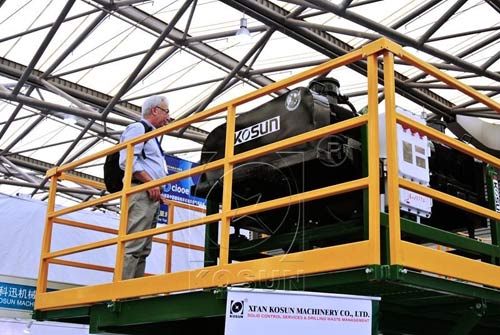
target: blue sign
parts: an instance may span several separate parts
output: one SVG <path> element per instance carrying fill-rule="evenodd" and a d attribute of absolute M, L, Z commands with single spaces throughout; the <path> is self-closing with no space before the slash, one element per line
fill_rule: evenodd
<path fill-rule="evenodd" d="M 206 208 L 206 199 L 191 195 L 191 187 L 197 184 L 200 175 L 196 175 L 165 185 L 163 196 L 164 195 L 166 199 L 191 205 L 202 208 Z M 199 165 L 199 164 L 176 157 L 175 156 L 165 155 L 165 158 L 169 174 L 173 174 L 182 171 L 186 171 Z M 163 204 L 160 207 L 160 214 L 158 220 L 158 224 L 167 224 L 168 210 L 168 206 Z"/>
<path fill-rule="evenodd" d="M 24 285 L 0 282 L 0 308 L 4 308 L 26 310 L 33 310 L 35 300 L 36 288 L 37 287 Z"/>

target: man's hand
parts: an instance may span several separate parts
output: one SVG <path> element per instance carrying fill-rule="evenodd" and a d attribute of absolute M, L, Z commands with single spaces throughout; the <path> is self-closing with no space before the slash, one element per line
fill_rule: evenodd
<path fill-rule="evenodd" d="M 161 199 L 161 188 L 159 187 L 155 187 L 147 190 L 150 199 L 154 201 L 160 201 Z"/>
<path fill-rule="evenodd" d="M 162 195 L 160 195 L 160 200 L 161 204 L 168 204 L 167 201 L 168 201 L 166 197 Z"/>
<path fill-rule="evenodd" d="M 154 201 L 160 201 L 161 199 L 161 188 L 162 187 L 158 186 L 147 190 L 149 198 Z M 138 171 L 140 172 L 135 172 L 133 175 L 135 179 L 139 180 L 142 183 L 146 183 L 152 180 L 152 179 L 149 175 L 149 174 L 144 171 Z"/>

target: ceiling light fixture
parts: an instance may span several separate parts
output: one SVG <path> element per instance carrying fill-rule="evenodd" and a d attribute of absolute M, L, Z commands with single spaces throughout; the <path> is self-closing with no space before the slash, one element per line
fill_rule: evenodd
<path fill-rule="evenodd" d="M 77 117 L 73 115 L 69 114 L 64 114 L 63 121 L 65 124 L 70 125 L 75 125 L 77 122 Z"/>
<path fill-rule="evenodd" d="M 240 27 L 236 33 L 235 32 L 235 36 L 239 39 L 243 41 L 248 40 L 251 38 L 250 32 L 248 28 L 247 27 L 247 19 L 244 17 L 243 16 L 240 20 Z"/>

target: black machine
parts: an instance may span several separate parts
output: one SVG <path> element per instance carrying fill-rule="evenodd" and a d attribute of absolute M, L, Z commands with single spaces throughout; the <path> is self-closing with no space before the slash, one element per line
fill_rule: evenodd
<path fill-rule="evenodd" d="M 237 208 L 360 178 L 366 173 L 363 150 L 363 127 L 300 144 L 277 153 L 270 154 L 235 166 L 233 174 L 233 190 L 232 207 Z M 299 87 L 236 118 L 235 155 L 249 150 L 357 116 L 357 112 L 348 99 L 340 93 L 338 80 L 331 78 L 318 78 L 310 82 L 309 87 Z M 268 235 L 276 235 L 295 231 L 301 227 L 305 230 L 343 222 L 357 221 L 362 227 L 365 199 L 362 190 L 276 209 L 250 216 L 234 218 L 231 225 L 237 229 L 241 228 Z M 430 187 L 481 205 L 485 205 L 484 180 L 484 164 L 468 156 L 437 143 L 433 143 L 433 151 L 429 161 L 431 176 Z M 452 231 L 468 229 L 471 235 L 476 227 L 487 225 L 485 219 L 435 201 L 429 218 L 422 219 L 421 223 Z M 223 174 L 222 169 L 205 173 L 191 192 L 205 198 L 217 203 L 221 203 Z M 226 125 L 221 125 L 211 132 L 204 143 L 201 164 L 221 158 L 224 153 Z"/>
<path fill-rule="evenodd" d="M 234 168 L 233 181 L 233 208 L 249 205 L 338 183 L 351 179 L 359 178 L 362 169 L 360 133 L 359 129 L 304 143 L 277 153 L 267 155 L 239 165 Z M 235 153 L 236 154 L 357 116 L 354 110 L 340 105 L 348 101 L 340 95 L 338 81 L 330 78 L 313 80 L 309 88 L 298 88 L 236 118 Z M 317 225 L 346 220 L 360 214 L 361 194 L 344 194 L 335 201 L 324 199 L 299 205 L 286 207 L 247 217 L 238 218 L 233 221 L 234 226 L 268 234 L 293 230 L 304 223 Z M 221 158 L 224 152 L 225 138 L 225 125 L 221 125 L 211 132 L 204 143 L 201 159 L 202 164 Z M 196 195 L 219 201 L 221 197 L 223 175 L 221 169 L 204 174 L 195 189 Z"/>

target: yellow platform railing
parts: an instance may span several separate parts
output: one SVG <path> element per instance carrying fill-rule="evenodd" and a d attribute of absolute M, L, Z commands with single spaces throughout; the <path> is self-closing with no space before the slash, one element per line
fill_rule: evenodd
<path fill-rule="evenodd" d="M 433 189 L 409 181 L 398 176 L 397 156 L 394 147 L 388 146 L 388 170 L 387 174 L 389 201 L 390 259 L 391 264 L 399 264 L 407 267 L 500 288 L 500 266 L 484 263 L 479 261 L 436 250 L 402 240 L 401 236 L 399 206 L 399 186 L 495 221 L 500 221 L 500 213 Z M 410 119 L 395 112 L 394 67 L 394 54 L 402 60 L 420 69 L 492 109 L 500 113 L 500 104 L 434 67 L 396 46 L 392 46 L 391 51 L 384 53 L 384 74 L 386 110 L 387 144 L 394 140 L 396 135 L 396 123 L 406 126 L 428 137 L 498 168 L 500 167 L 500 159 L 476 149 L 458 140 L 446 136 L 440 132 Z"/>
<path fill-rule="evenodd" d="M 173 123 L 134 139 L 80 160 L 50 170 L 47 174 L 51 181 L 45 232 L 43 239 L 35 308 L 39 310 L 55 309 L 142 296 L 230 285 L 240 283 L 286 278 L 367 266 L 381 263 L 380 234 L 380 200 L 378 100 L 379 60 L 382 55 L 386 118 L 386 143 L 396 144 L 396 123 L 403 124 L 445 144 L 500 168 L 500 160 L 395 113 L 394 55 L 428 73 L 500 113 L 499 104 L 410 54 L 389 40 L 383 38 L 323 64 L 230 101 Z M 362 59 L 366 59 L 368 97 L 368 114 L 360 116 L 238 154 L 234 154 L 234 144 L 236 109 L 243 104 L 300 82 Z M 233 218 L 358 190 L 366 190 L 368 197 L 368 238 L 364 240 L 260 259 L 229 263 L 229 243 L 230 223 Z M 231 207 L 233 167 L 240 163 L 303 143 L 366 125 L 368 141 L 367 177 L 235 209 Z M 127 212 L 122 210 L 117 237 L 57 251 L 51 251 L 51 239 L 54 223 L 63 223 L 60 216 L 120 198 L 122 207 L 126 209 L 131 194 L 210 171 L 222 168 L 224 177 L 221 211 L 197 219 L 174 223 L 141 232 L 126 235 Z M 400 187 L 434 198 L 500 222 L 500 214 L 448 195 L 399 178 L 395 145 L 388 145 L 387 151 L 390 254 L 390 263 L 449 277 L 500 288 L 500 266 L 483 263 L 401 240 L 398 191 Z M 222 112 L 227 113 L 226 142 L 224 158 L 144 184 L 132 186 L 130 182 L 133 150 L 134 145 L 201 121 Z M 166 261 L 166 273 L 129 280 L 121 280 L 124 244 L 128 241 L 209 224 L 221 224 L 220 245 L 217 265 L 170 273 L 171 264 Z M 55 210 L 55 202 L 58 180 L 71 178 L 73 182 L 89 183 L 69 176 L 66 172 L 122 149 L 127 149 L 127 161 L 124 190 L 63 209 Z M 113 282 L 46 293 L 49 264 L 61 262 L 58 258 L 63 256 L 117 244 L 115 268 L 103 269 L 114 272 Z M 68 266 L 85 266 L 67 263 Z"/>
<path fill-rule="evenodd" d="M 166 273 L 171 272 L 172 264 L 172 250 L 174 246 L 182 248 L 200 251 L 204 251 L 204 247 L 202 246 L 174 240 L 172 232 L 168 233 L 166 238 L 153 237 L 153 243 L 157 243 L 166 245 L 166 264 L 165 269 Z M 117 235 L 119 231 L 116 229 L 94 225 L 58 217 L 54 219 L 54 223 L 67 226 L 99 232 Z M 114 268 L 92 264 L 54 258 L 49 258 L 47 263 L 81 268 L 106 272 L 114 272 Z M 174 201 L 167 200 L 168 212 L 167 220 L 168 224 L 173 224 L 174 213 L 177 208 L 184 208 L 198 212 L 205 213 L 205 209 L 201 208 L 195 207 Z M 93 183 L 93 186 L 105 187 L 104 185 L 100 185 Z M 71 176 L 71 180 L 76 181 L 76 179 Z M 81 247 L 76 250 L 83 250 Z"/>

